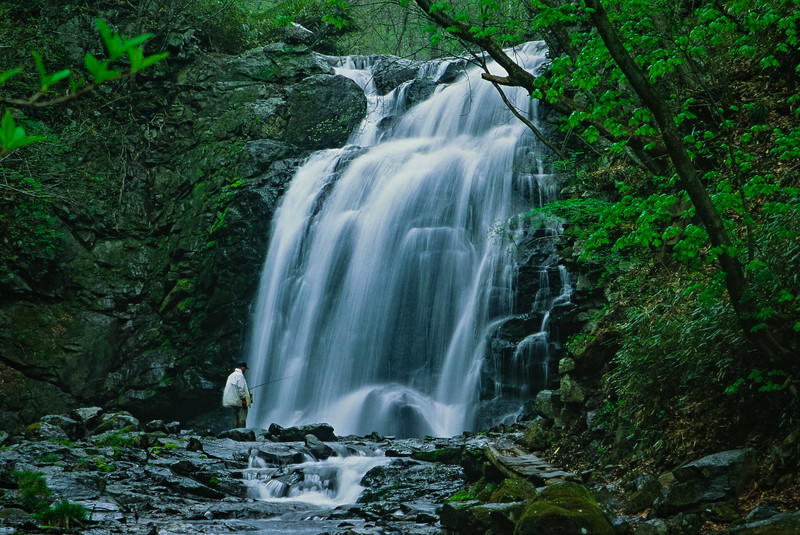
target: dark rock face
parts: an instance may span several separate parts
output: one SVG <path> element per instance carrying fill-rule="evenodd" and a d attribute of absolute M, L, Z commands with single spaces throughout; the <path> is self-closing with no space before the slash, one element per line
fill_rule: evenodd
<path fill-rule="evenodd" d="M 659 497 L 655 502 L 656 511 L 661 515 L 667 515 L 679 512 L 696 512 L 711 503 L 729 501 L 741 494 L 747 484 L 751 482 L 757 472 L 757 466 L 754 451 L 745 449 L 720 452 L 681 466 L 659 478 L 663 488 Z"/>
<path fill-rule="evenodd" d="M 270 425 L 269 432 L 278 442 L 292 442 L 305 440 L 307 435 L 311 435 L 322 441 L 337 441 L 337 437 L 335 436 L 333 427 L 328 424 L 323 423 L 288 428 L 284 428 L 277 424 Z"/>
<path fill-rule="evenodd" d="M 79 183 L 81 203 L 53 204 L 64 241 L 46 277 L 27 276 L 23 270 L 0 290 L 0 343 L 4 346 L 0 372 L 0 428 L 17 431 L 46 413 L 64 412 L 85 405 L 125 408 L 140 417 L 185 420 L 218 407 L 222 383 L 243 349 L 250 303 L 255 292 L 267 243 L 271 216 L 294 170 L 311 150 L 341 146 L 364 116 L 367 100 L 353 81 L 336 75 L 325 61 L 302 45 L 273 44 L 238 57 L 207 56 L 179 59 L 155 79 L 140 78 L 138 101 L 147 119 L 128 127 L 137 131 L 127 159 L 117 165 L 127 171 L 120 185 L 103 190 L 103 183 Z M 107 153 L 100 145 L 87 148 L 87 154 Z"/>
<path fill-rule="evenodd" d="M 555 229 L 534 226 L 524 221 L 522 237 L 517 245 L 518 269 L 513 316 L 499 324 L 490 336 L 482 372 L 482 392 L 483 412 L 488 416 L 495 412 L 508 413 L 512 408 L 530 402 L 539 391 L 557 386 L 559 381 L 558 364 L 564 353 L 563 349 L 568 338 L 579 330 L 583 322 L 580 316 L 582 304 L 573 291 L 564 293 L 565 285 L 574 288 L 576 274 L 565 266 L 565 261 L 560 256 L 560 237 Z M 503 405 L 498 399 L 499 395 L 506 401 Z"/>

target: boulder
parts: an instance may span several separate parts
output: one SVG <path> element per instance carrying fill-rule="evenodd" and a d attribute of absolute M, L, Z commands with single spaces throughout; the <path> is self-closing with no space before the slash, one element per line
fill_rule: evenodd
<path fill-rule="evenodd" d="M 287 44 L 299 44 L 308 45 L 312 44 L 315 38 L 314 33 L 301 25 L 293 22 L 291 22 L 284 28 L 284 39 Z"/>
<path fill-rule="evenodd" d="M 414 79 L 421 65 L 421 63 L 406 59 L 390 56 L 385 56 L 378 60 L 373 67 L 373 81 L 379 94 L 384 95 L 397 87 L 404 82 Z"/>
<path fill-rule="evenodd" d="M 68 440 L 68 435 L 61 428 L 56 425 L 42 421 L 28 425 L 25 434 L 26 440 L 35 441 L 45 441 Z"/>
<path fill-rule="evenodd" d="M 542 390 L 537 393 L 534 404 L 535 411 L 544 418 L 549 420 L 553 420 L 557 409 L 560 409 L 561 401 L 559 392 L 551 390 Z"/>
<path fill-rule="evenodd" d="M 561 378 L 560 388 L 561 400 L 566 403 L 582 403 L 585 399 L 585 395 L 583 387 L 569 374 L 565 374 Z"/>
<path fill-rule="evenodd" d="M 103 409 L 99 407 L 83 407 L 72 410 L 70 414 L 71 418 L 81 423 L 84 428 L 90 431 L 95 428 L 103 412 Z"/>
<path fill-rule="evenodd" d="M 756 474 L 757 466 L 754 451 L 750 449 L 741 449 L 717 453 L 686 464 L 659 477 L 662 486 L 661 495 L 655 502 L 656 511 L 659 515 L 666 516 L 680 512 L 692 512 L 699 511 L 711 503 L 729 501 L 736 497 L 753 478 Z"/>
<path fill-rule="evenodd" d="M 651 506 L 659 496 L 661 488 L 658 481 L 655 477 L 650 476 L 644 478 L 636 491 L 631 494 L 626 503 L 623 511 L 628 514 L 632 514 L 637 513 Z"/>
<path fill-rule="evenodd" d="M 464 501 L 449 501 L 443 504 L 441 508 L 437 511 L 442 525 L 459 534 L 468 535 L 472 534 L 481 535 L 487 531 L 489 527 L 487 522 L 484 522 L 475 516 L 473 509 L 481 505 L 481 502 L 477 500 L 466 500 Z"/>
<path fill-rule="evenodd" d="M 336 456 L 336 452 L 329 446 L 313 435 L 311 434 L 305 436 L 305 444 L 311 454 L 318 460 L 324 460 L 332 456 Z"/>
<path fill-rule="evenodd" d="M 236 441 L 243 442 L 256 442 L 256 435 L 253 429 L 245 428 L 239 428 L 237 429 L 232 429 L 222 432 L 218 434 L 218 438 L 228 438 Z"/>
<path fill-rule="evenodd" d="M 489 503 L 505 503 L 520 502 L 533 499 L 537 496 L 537 490 L 532 484 L 524 480 L 516 479 L 505 479 L 495 491 L 491 495 L 489 499 Z"/>
<path fill-rule="evenodd" d="M 767 519 L 746 524 L 732 529 L 731 535 L 795 535 L 800 532 L 800 511 L 796 511 L 778 514 Z"/>
<path fill-rule="evenodd" d="M 501 503 L 488 503 L 484 504 L 473 500 L 461 502 L 446 502 L 439 510 L 441 524 L 459 534 L 483 534 L 488 532 L 500 534 L 512 532 L 516 523 L 520 518 L 526 506 L 521 502 Z"/>
<path fill-rule="evenodd" d="M 277 424 L 271 424 L 268 431 L 278 442 L 299 442 L 305 440 L 306 435 L 312 435 L 324 442 L 335 442 L 338 440 L 331 425 L 324 423 L 319 423 L 296 427 L 284 428 Z"/>
<path fill-rule="evenodd" d="M 342 146 L 346 143 L 350 135 L 366 115 L 367 101 L 361 88 L 352 80 L 343 76 L 322 74 L 308 77 L 287 89 L 287 121 L 283 139 L 288 143 L 308 149 L 317 150 Z"/>
<path fill-rule="evenodd" d="M 537 497 L 530 501 L 515 528 L 514 535 L 585 535 L 589 533 L 593 535 L 613 535 L 614 529 L 587 488 L 576 483 L 564 482 L 546 487 Z"/>
<path fill-rule="evenodd" d="M 101 419 L 101 421 L 97 427 L 97 432 L 102 433 L 108 431 L 114 430 L 139 431 L 139 420 L 126 411 L 121 411 L 116 413 L 105 415 Z"/>

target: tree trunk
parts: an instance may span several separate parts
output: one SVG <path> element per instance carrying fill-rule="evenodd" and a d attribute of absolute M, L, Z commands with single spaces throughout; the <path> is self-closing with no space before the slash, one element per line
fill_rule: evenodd
<path fill-rule="evenodd" d="M 670 158 L 680 179 L 681 187 L 686 190 L 717 254 L 721 268 L 725 274 L 726 286 L 739 323 L 749 340 L 768 357 L 776 357 L 786 352 L 767 330 L 756 333 L 752 330 L 757 325 L 753 303 L 748 299 L 746 282 L 742 265 L 737 258 L 729 253 L 732 243 L 721 216 L 715 207 L 705 187 L 697 175 L 696 169 L 684 145 L 682 137 L 676 126 L 674 114 L 667 103 L 647 79 L 645 75 L 625 49 L 599 0 L 585 0 L 592 21 L 615 62 L 620 68 L 639 97 L 652 113 L 659 127 Z"/>

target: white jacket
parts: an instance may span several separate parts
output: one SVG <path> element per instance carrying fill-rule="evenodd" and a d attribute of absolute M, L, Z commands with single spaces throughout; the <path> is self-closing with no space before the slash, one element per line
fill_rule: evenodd
<path fill-rule="evenodd" d="M 242 400 L 246 401 L 248 408 L 251 404 L 250 393 L 242 371 L 237 367 L 228 377 L 223 393 L 222 403 L 223 407 L 233 408 L 236 407 L 242 407 Z"/>

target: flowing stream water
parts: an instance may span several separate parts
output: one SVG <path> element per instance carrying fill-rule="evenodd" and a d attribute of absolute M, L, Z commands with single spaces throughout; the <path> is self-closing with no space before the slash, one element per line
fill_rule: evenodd
<path fill-rule="evenodd" d="M 517 268 L 507 242 L 497 236 L 510 218 L 555 197 L 556 181 L 539 142 L 506 108 L 492 85 L 480 79 L 480 70 L 470 67 L 453 83 L 439 84 L 430 98 L 408 108 L 407 83 L 380 97 L 372 84 L 372 62 L 365 58 L 343 58 L 337 62 L 337 72 L 358 81 L 368 95 L 369 113 L 360 130 L 345 148 L 315 153 L 296 173 L 273 220 L 271 238 L 256 304 L 248 360 L 251 386 L 278 380 L 257 390 L 249 424 L 266 427 L 273 423 L 289 426 L 326 421 L 340 434 L 367 434 L 373 432 L 404 437 L 452 436 L 475 427 L 483 360 L 491 330 L 512 313 Z M 545 61 L 545 46 L 533 42 L 514 51 L 527 70 L 536 71 Z M 510 100 L 536 124 L 538 107 L 522 90 L 505 89 Z M 418 78 L 437 79 L 453 61 L 431 62 L 420 68 Z M 533 347 L 546 333 L 544 328 L 524 345 Z"/>

